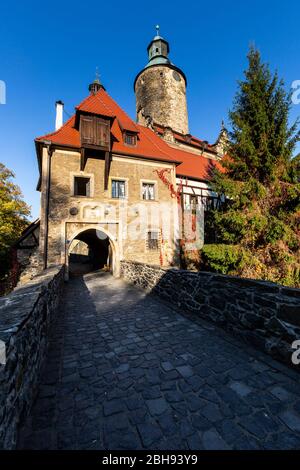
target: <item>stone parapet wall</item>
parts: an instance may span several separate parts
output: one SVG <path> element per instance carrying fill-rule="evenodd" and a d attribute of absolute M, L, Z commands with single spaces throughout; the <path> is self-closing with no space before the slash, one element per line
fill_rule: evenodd
<path fill-rule="evenodd" d="M 292 344 L 295 340 L 300 340 L 300 289 L 287 288 L 270 282 L 260 281 L 222 275 L 206 272 L 194 272 L 172 269 L 167 269 L 135 262 L 121 261 L 121 275 L 128 281 L 155 293 L 174 304 L 182 310 L 191 312 L 215 323 L 246 341 L 249 344 L 266 352 L 275 358 L 291 366 L 293 365 L 291 359 L 293 353 Z"/>
<path fill-rule="evenodd" d="M 64 268 L 60 266 L 48 269 L 28 283 L 15 289 L 12 293 L 0 299 L 0 424 L 0 449 L 12 449 L 16 447 L 18 425 L 30 409 L 37 392 L 38 380 L 48 345 L 48 333 L 58 307 L 63 287 L 64 277 Z"/>

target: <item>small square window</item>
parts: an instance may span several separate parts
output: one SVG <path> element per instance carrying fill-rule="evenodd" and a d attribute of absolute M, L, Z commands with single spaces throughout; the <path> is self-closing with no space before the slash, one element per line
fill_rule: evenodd
<path fill-rule="evenodd" d="M 142 196 L 144 200 L 155 200 L 155 184 L 153 183 L 142 183 Z"/>
<path fill-rule="evenodd" d="M 75 177 L 74 180 L 74 195 L 77 196 L 83 196 L 90 197 L 90 178 L 82 177 Z"/>
<path fill-rule="evenodd" d="M 147 245 L 149 250 L 158 250 L 159 248 L 159 233 L 156 231 L 149 231 L 147 235 Z"/>
<path fill-rule="evenodd" d="M 116 198 L 123 199 L 126 197 L 126 182 L 122 180 L 112 180 L 112 198 Z"/>
<path fill-rule="evenodd" d="M 135 146 L 136 144 L 136 135 L 132 134 L 126 132 L 124 138 L 125 143 L 128 145 Z"/>

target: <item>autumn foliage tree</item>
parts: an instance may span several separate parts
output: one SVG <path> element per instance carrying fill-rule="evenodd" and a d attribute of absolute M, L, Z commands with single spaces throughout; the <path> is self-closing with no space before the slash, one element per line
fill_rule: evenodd
<path fill-rule="evenodd" d="M 11 248 L 22 232 L 28 223 L 27 217 L 30 213 L 30 209 L 27 204 L 23 201 L 20 189 L 13 181 L 14 173 L 10 170 L 0 163 L 0 280 L 3 280 L 8 273 L 10 268 L 10 258 Z"/>
<path fill-rule="evenodd" d="M 245 79 L 239 83 L 239 88 L 234 101 L 233 109 L 229 114 L 231 129 L 227 151 L 228 157 L 223 157 L 222 164 L 225 171 L 214 171 L 212 182 L 213 188 L 218 194 L 226 195 L 226 202 L 221 211 L 214 211 L 210 214 L 211 222 L 215 230 L 217 243 L 204 245 L 202 257 L 206 268 L 224 273 L 268 280 L 287 285 L 300 286 L 300 198 L 299 157 L 293 158 L 296 144 L 299 140 L 298 121 L 289 126 L 289 117 L 292 97 L 285 90 L 283 82 L 278 79 L 277 73 L 272 74 L 268 66 L 261 61 L 260 53 L 252 47 L 248 55 L 249 66 L 245 73 Z"/>

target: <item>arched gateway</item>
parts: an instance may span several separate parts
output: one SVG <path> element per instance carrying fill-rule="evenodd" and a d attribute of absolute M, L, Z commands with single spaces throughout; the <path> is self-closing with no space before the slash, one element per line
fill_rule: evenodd
<path fill-rule="evenodd" d="M 68 279 L 71 274 L 83 274 L 95 270 L 104 268 L 110 270 L 115 277 L 119 277 L 120 273 L 120 267 L 119 248 L 115 237 L 108 231 L 102 227 L 95 228 L 95 225 L 90 225 L 80 229 L 73 233 L 71 238 L 66 241 L 66 279 Z"/>

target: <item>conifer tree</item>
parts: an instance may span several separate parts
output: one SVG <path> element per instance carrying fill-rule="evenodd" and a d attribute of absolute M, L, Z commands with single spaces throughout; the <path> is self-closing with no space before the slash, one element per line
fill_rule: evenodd
<path fill-rule="evenodd" d="M 285 91 L 284 84 L 278 77 L 277 73 L 272 74 L 268 65 L 261 62 L 260 54 L 253 46 L 248 53 L 249 64 L 243 81 L 239 82 L 239 87 L 229 116 L 231 127 L 226 156 L 220 161 L 224 171 L 215 170 L 212 179 L 213 190 L 227 197 L 221 211 L 213 211 L 211 218 L 216 235 L 216 244 L 203 246 L 202 257 L 206 268 L 225 273 L 270 280 L 287 285 L 300 286 L 300 202 L 299 157 L 293 158 L 296 144 L 299 140 L 298 121 L 289 126 L 289 117 L 291 102 L 291 95 Z"/>

